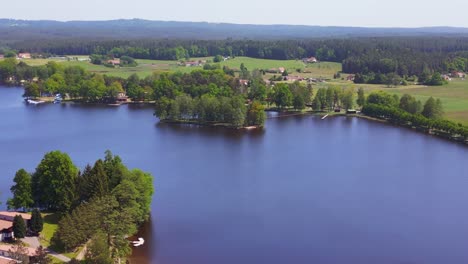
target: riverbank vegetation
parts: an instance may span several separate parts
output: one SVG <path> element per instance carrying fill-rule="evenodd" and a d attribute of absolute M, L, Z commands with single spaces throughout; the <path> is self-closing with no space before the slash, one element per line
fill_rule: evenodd
<path fill-rule="evenodd" d="M 362 113 L 368 116 L 384 120 L 402 126 L 413 128 L 426 133 L 435 135 L 450 139 L 464 142 L 468 142 L 468 127 L 442 118 L 443 114 L 443 109 L 442 104 L 439 99 L 435 99 L 431 96 L 423 105 L 420 101 L 410 95 L 406 94 L 400 98 L 396 95 L 391 95 L 382 91 L 371 93 L 368 97 L 366 102 L 362 108 Z"/>
<path fill-rule="evenodd" d="M 56 250 L 72 250 L 85 244 L 90 240 L 106 249 L 106 260 L 98 263 L 111 263 L 115 260 L 123 259 L 132 252 L 126 237 L 135 234 L 139 225 L 149 218 L 151 201 L 153 192 L 153 179 L 151 175 L 140 170 L 129 170 L 122 162 L 120 158 L 107 151 L 104 159 L 97 160 L 93 166 L 87 165 L 81 173 L 67 154 L 58 151 L 54 151 L 46 154 L 33 173 L 28 173 L 23 170 L 19 170 L 15 179 L 23 179 L 15 181 L 14 190 L 30 190 L 29 194 L 25 192 L 13 192 L 14 196 L 9 204 L 11 209 L 19 209 L 38 208 L 52 213 L 56 216 L 60 216 L 60 220 L 53 235 L 48 234 L 50 246 Z M 42 231 L 42 219 L 33 221 L 32 227 L 36 233 Z M 91 262 L 94 257 L 99 258 L 91 253 L 87 256 Z M 49 226 L 44 226 L 44 230 L 50 230 Z M 43 221 L 48 223 L 47 218 Z"/>

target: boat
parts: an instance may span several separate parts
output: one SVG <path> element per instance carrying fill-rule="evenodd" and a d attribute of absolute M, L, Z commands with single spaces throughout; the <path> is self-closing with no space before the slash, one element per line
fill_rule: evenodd
<path fill-rule="evenodd" d="M 139 241 L 132 241 L 132 243 L 134 247 L 138 247 L 143 245 L 145 241 L 144 239 L 140 237 L 138 240 Z"/>
<path fill-rule="evenodd" d="M 57 94 L 54 99 L 53 103 L 56 104 L 60 104 L 62 101 L 63 100 L 60 94 Z"/>
<path fill-rule="evenodd" d="M 44 103 L 45 101 L 38 100 L 38 101 L 30 99 L 28 99 L 25 101 L 29 104 L 36 105 Z"/>

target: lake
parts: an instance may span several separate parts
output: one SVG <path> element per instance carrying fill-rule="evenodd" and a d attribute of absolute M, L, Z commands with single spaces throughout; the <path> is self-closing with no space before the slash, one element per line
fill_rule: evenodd
<path fill-rule="evenodd" d="M 153 174 L 156 192 L 153 199 L 151 220 L 140 231 L 147 242 L 133 251 L 132 263 L 186 264 L 233 263 L 361 263 L 398 263 L 451 264 L 468 263 L 468 147 L 452 142 L 385 124 L 354 118 L 339 117 L 322 120 L 318 117 L 308 116 L 268 119 L 264 131 L 237 131 L 219 128 L 158 124 L 149 107 L 127 106 L 40 105 L 34 106 L 24 104 L 21 97 L 22 89 L 0 87 L 0 198 L 4 207 L 15 172 L 22 167 L 32 172 L 46 152 L 56 150 L 67 152 L 79 168 L 102 157 L 107 149 L 120 156 L 130 168 L 140 168 Z"/>

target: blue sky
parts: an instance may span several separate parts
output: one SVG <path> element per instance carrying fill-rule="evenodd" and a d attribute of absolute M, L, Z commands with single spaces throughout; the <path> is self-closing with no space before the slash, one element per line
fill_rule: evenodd
<path fill-rule="evenodd" d="M 429 0 L 389 0 L 385 1 L 369 0 L 319 0 L 298 0 L 294 1 L 276 0 L 237 0 L 233 1 L 213 0 L 49 0 L 5 0 L 0 11 L 0 18 L 30 19 L 28 20 L 45 19 L 66 21 L 71 20 L 104 20 L 124 18 L 138 18 L 154 20 L 189 21 L 224 22 L 246 24 L 284 24 L 307 25 L 340 26 L 394 27 L 449 26 L 468 27 L 468 0 L 439 1 Z"/>

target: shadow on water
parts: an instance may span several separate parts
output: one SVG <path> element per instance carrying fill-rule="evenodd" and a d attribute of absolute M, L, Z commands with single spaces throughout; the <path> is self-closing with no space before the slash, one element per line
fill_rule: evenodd
<path fill-rule="evenodd" d="M 173 124 L 157 122 L 155 126 L 158 130 L 174 134 L 180 136 L 191 136 L 196 135 L 208 138 L 218 137 L 222 137 L 227 139 L 238 140 L 248 137 L 249 138 L 259 138 L 265 135 L 265 129 L 254 129 L 250 130 L 242 129 L 234 129 L 222 127 L 215 127 L 198 125 L 190 124 Z"/>

